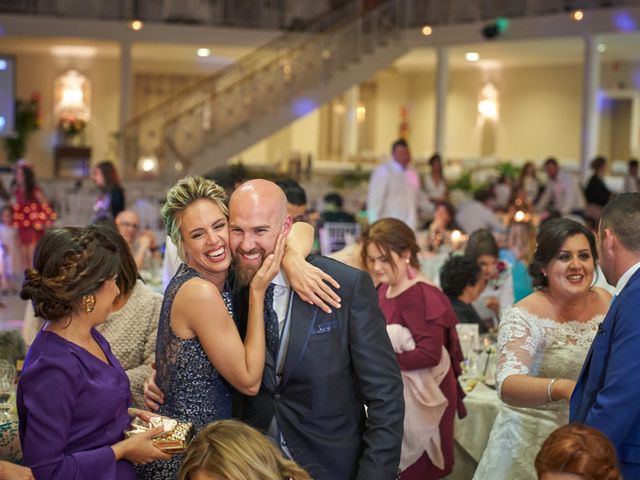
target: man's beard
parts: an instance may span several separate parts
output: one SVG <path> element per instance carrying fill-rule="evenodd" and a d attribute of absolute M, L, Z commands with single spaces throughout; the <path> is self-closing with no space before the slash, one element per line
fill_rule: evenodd
<path fill-rule="evenodd" d="M 245 252 L 239 249 L 235 250 L 235 273 L 237 281 L 243 286 L 249 285 L 251 281 L 263 263 L 265 255 L 265 251 L 260 248 L 255 248 L 249 252 Z M 259 264 L 244 264 L 239 259 L 242 254 L 251 255 L 259 252 L 260 256 L 260 260 Z"/>

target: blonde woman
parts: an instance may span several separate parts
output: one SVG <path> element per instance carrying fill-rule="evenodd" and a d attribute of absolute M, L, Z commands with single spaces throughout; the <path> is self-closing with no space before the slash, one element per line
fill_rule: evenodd
<path fill-rule="evenodd" d="M 285 459 L 278 449 L 259 432 L 245 424 L 235 420 L 221 420 L 210 424 L 202 430 L 197 438 L 191 443 L 179 474 L 179 480 L 310 480 L 310 476 L 293 461 Z"/>

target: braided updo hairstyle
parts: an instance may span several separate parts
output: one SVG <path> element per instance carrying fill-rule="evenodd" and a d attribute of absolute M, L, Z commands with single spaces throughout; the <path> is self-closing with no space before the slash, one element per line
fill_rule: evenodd
<path fill-rule="evenodd" d="M 33 267 L 26 269 L 20 297 L 24 300 L 31 300 L 36 316 L 49 321 L 57 321 L 68 317 L 78 311 L 83 297 L 97 291 L 105 281 L 113 277 L 118 271 L 120 257 L 116 245 L 106 237 L 99 226 L 90 226 L 85 228 L 72 227 L 58 228 L 47 231 L 37 244 L 35 249 Z"/>

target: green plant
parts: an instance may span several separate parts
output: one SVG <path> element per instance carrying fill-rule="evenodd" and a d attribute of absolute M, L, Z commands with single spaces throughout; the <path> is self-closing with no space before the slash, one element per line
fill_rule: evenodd
<path fill-rule="evenodd" d="M 17 99 L 15 103 L 15 115 L 14 126 L 15 136 L 5 139 L 5 147 L 7 154 L 7 158 L 10 163 L 14 163 L 23 158 L 27 147 L 27 142 L 31 134 L 40 129 L 39 120 L 39 110 L 40 99 L 37 94 L 33 94 L 29 100 L 25 101 Z"/>
<path fill-rule="evenodd" d="M 337 189 L 341 189 L 357 187 L 360 184 L 368 180 L 370 175 L 368 172 L 363 171 L 361 167 L 357 166 L 355 170 L 338 174 L 331 178 L 330 182 L 333 187 Z"/>
<path fill-rule="evenodd" d="M 470 192 L 473 190 L 473 186 L 471 178 L 471 172 L 464 172 L 456 181 L 449 184 L 449 190 L 453 190 L 457 189 Z"/>
<path fill-rule="evenodd" d="M 504 175 L 514 180 L 518 178 L 520 173 L 520 168 L 516 167 L 510 162 L 503 162 L 498 165 L 497 169 L 500 176 Z"/>

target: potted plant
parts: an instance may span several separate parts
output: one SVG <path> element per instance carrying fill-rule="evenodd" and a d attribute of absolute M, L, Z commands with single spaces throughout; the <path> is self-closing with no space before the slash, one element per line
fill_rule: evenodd
<path fill-rule="evenodd" d="M 82 135 L 86 127 L 86 121 L 77 117 L 71 115 L 62 117 L 59 121 L 58 128 L 64 139 L 64 144 L 78 144 L 82 143 Z"/>
<path fill-rule="evenodd" d="M 27 142 L 32 133 L 38 130 L 40 126 L 40 98 L 38 94 L 34 93 L 28 101 L 17 99 L 15 105 L 14 136 L 5 139 L 5 147 L 8 161 L 13 164 L 24 157 L 27 146 Z"/>

